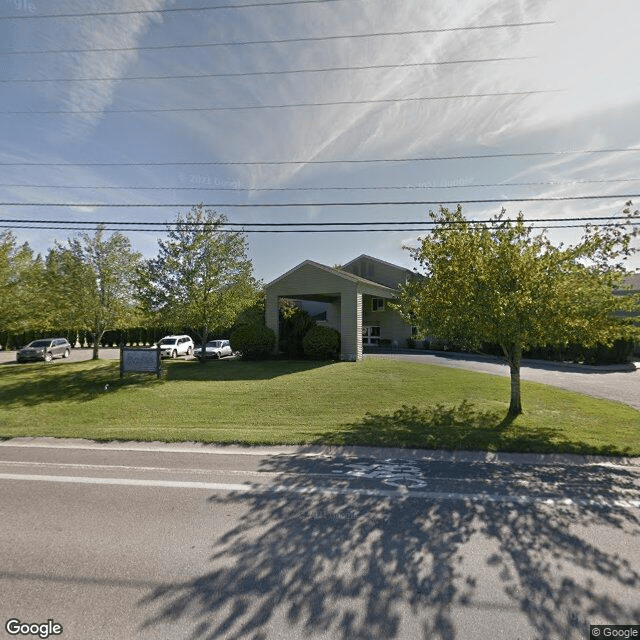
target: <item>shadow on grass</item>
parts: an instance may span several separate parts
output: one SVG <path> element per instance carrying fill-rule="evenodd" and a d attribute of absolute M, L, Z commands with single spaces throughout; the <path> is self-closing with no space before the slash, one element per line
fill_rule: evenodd
<path fill-rule="evenodd" d="M 583 640 L 593 623 L 634 624 L 640 619 L 638 548 L 640 518 L 636 507 L 615 498 L 638 492 L 638 473 L 626 468 L 506 465 L 483 462 L 441 462 L 293 456 L 270 456 L 259 470 L 272 473 L 279 490 L 213 494 L 185 526 L 185 535 L 200 539 L 220 529 L 222 514 L 240 513 L 211 538 L 211 554 L 192 578 L 153 589 L 137 603 L 147 613 L 142 629 L 161 635 L 165 626 L 179 627 L 190 640 L 262 640 L 279 637 L 332 638 L 338 640 L 466 640 L 472 637 Z M 386 480 L 410 477 L 422 480 L 424 495 L 411 495 Z M 619 540 L 613 549 L 609 540 Z"/>
<path fill-rule="evenodd" d="M 468 450 L 516 452 L 624 455 L 629 452 L 614 444 L 598 447 L 583 442 L 567 440 L 561 430 L 548 427 L 518 426 L 518 418 L 500 411 L 475 409 L 473 403 L 463 400 L 459 405 L 451 406 L 440 404 L 425 408 L 404 405 L 393 413 L 385 414 L 368 414 L 360 421 L 343 425 L 341 429 L 329 431 L 318 438 L 318 443 L 342 445 L 363 445 L 387 447 L 408 447 L 422 449 Z"/>
<path fill-rule="evenodd" d="M 29 406 L 53 402 L 88 402 L 106 394 L 113 394 L 124 388 L 148 386 L 168 381 L 223 381 L 264 380 L 281 376 L 293 375 L 331 364 L 327 362 L 297 361 L 266 361 L 254 362 L 231 359 L 217 361 L 211 361 L 201 364 L 197 361 L 164 361 L 162 378 L 158 380 L 155 375 L 130 373 L 120 380 L 118 361 L 92 361 L 57 364 L 32 364 L 0 369 L 0 404 L 8 408 L 14 406 Z"/>
<path fill-rule="evenodd" d="M 8 408 L 16 406 L 30 406 L 54 402 L 88 402 L 108 393 L 113 394 L 124 388 L 134 386 L 138 387 L 159 383 L 155 377 L 147 374 L 128 374 L 120 380 L 118 362 L 99 362 L 90 362 L 65 363 L 57 366 L 49 364 L 21 365 L 17 368 L 0 371 L 0 404 Z"/>
<path fill-rule="evenodd" d="M 164 363 L 167 380 L 218 381 L 243 381 L 266 380 L 316 369 L 332 364 L 331 362 L 282 360 L 250 361 L 232 358 L 225 358 L 220 360 L 211 359 L 201 363 L 196 360 L 180 361 L 168 361 Z"/>

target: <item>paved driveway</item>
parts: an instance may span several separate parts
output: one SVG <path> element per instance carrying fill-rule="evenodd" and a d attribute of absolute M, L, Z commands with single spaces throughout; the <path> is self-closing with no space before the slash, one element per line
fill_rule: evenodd
<path fill-rule="evenodd" d="M 564 365 L 550 362 L 532 361 L 525 361 L 521 370 L 521 379 L 547 384 L 593 396 L 622 402 L 640 410 L 640 369 L 625 371 L 619 371 L 617 367 L 602 368 L 574 365 Z M 509 368 L 498 359 L 480 356 L 464 355 L 407 354 L 399 353 L 395 354 L 368 354 L 364 357 L 381 357 L 393 359 L 399 359 L 459 368 L 496 375 L 509 376 Z"/>

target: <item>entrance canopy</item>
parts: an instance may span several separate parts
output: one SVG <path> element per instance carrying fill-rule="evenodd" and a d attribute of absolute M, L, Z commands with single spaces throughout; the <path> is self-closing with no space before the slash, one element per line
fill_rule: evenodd
<path fill-rule="evenodd" d="M 356 360 L 362 358 L 362 296 L 367 295 L 387 299 L 396 298 L 398 294 L 396 290 L 344 271 L 308 260 L 266 285 L 266 324 L 278 335 L 279 313 L 278 298 L 285 298 L 326 302 L 334 306 L 336 310 L 334 324 L 336 329 L 341 332 L 341 360 Z"/>

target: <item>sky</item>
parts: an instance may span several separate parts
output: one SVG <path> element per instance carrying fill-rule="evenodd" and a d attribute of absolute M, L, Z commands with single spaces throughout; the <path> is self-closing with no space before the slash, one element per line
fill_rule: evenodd
<path fill-rule="evenodd" d="M 422 222 L 443 202 L 452 208 L 460 201 L 468 218 L 487 219 L 504 208 L 511 217 L 522 211 L 527 219 L 619 215 L 628 196 L 640 192 L 640 85 L 636 62 L 640 57 L 640 42 L 632 30 L 640 21 L 638 0 L 459 0 L 193 0 L 0 0 L 0 217 L 4 219 L 98 222 L 169 222 L 198 202 L 212 204 L 233 223 Z M 410 268 L 415 264 L 405 246 L 417 246 L 420 224 L 379 232 L 247 233 L 248 247 L 256 277 L 267 283 L 308 258 L 329 265 L 342 264 L 364 253 Z M 16 236 L 40 253 L 73 235 L 72 229 L 14 229 Z M 130 231 L 133 247 L 148 257 L 155 255 L 160 231 Z M 581 228 L 549 230 L 554 242 L 576 242 Z M 622 197 L 529 202 L 522 198 L 574 198 L 593 195 Z M 637 255 L 628 268 L 640 268 Z"/>

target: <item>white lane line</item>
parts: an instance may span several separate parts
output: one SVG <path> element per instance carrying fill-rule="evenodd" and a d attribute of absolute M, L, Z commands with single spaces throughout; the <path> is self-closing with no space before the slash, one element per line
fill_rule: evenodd
<path fill-rule="evenodd" d="M 0 460 L 0 466 L 5 465 L 9 465 L 47 467 L 55 467 L 83 469 L 93 469 L 104 470 L 121 469 L 135 471 L 147 471 L 173 473 L 191 473 L 208 474 L 231 475 L 252 475 L 260 477 L 275 477 L 283 475 L 282 473 L 256 470 L 252 471 L 196 468 L 178 468 L 119 465 L 111 465 L 80 463 L 71 463 L 20 461 L 4 461 Z"/>
<path fill-rule="evenodd" d="M 521 504 L 542 504 L 550 506 L 583 506 L 640 508 L 640 500 L 626 500 L 622 499 L 608 500 L 602 498 L 594 499 L 550 498 L 531 496 L 517 496 L 485 493 L 471 494 L 456 492 L 419 491 L 402 489 L 395 490 L 375 489 L 341 488 L 317 486 L 291 486 L 278 484 L 258 485 L 253 484 L 215 483 L 208 482 L 96 477 L 19 474 L 0 473 L 0 480 L 51 482 L 59 483 L 154 487 L 189 489 L 199 489 L 223 492 L 243 492 L 266 493 L 271 492 L 305 494 L 344 495 L 357 495 L 371 497 L 392 497 L 419 498 L 440 501 L 455 500 Z"/>
<path fill-rule="evenodd" d="M 261 456 L 261 457 L 278 455 L 308 457 L 332 457 L 327 453 L 311 452 L 282 451 L 262 450 L 253 448 L 230 450 L 222 448 L 213 449 L 207 449 L 183 447 L 174 447 L 168 444 L 164 447 L 107 445 L 97 444 L 92 446 L 88 445 L 44 443 L 16 443 L 10 442 L 0 442 L 0 447 L 19 447 L 28 448 L 63 449 L 89 450 L 98 452 L 103 451 L 120 451 L 166 453 L 191 453 L 215 455 L 238 455 Z"/>

